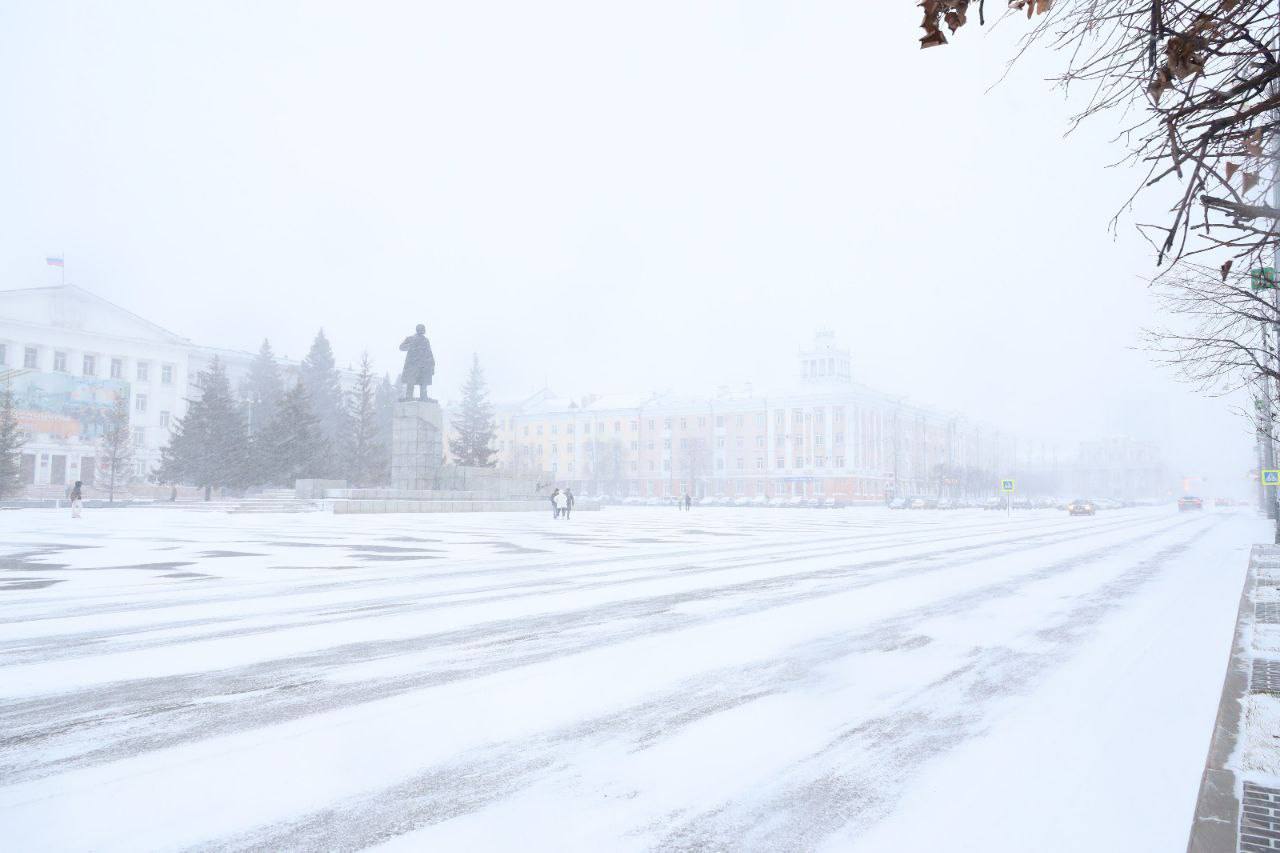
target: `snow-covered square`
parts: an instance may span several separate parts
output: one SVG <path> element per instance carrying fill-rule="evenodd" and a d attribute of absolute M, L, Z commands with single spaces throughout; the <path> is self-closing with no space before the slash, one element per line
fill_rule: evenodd
<path fill-rule="evenodd" d="M 158 509 L 0 513 L 0 821 L 6 849 L 124 851 L 166 849 L 631 850 L 1082 851 L 1178 849 L 1185 841 L 1218 702 L 1249 545 L 1266 535 L 1265 523 L 1243 509 L 1181 514 L 1167 506 L 1072 517 L 1052 509 L 1021 512 L 615 508 L 554 521 L 548 513 L 335 516 L 326 514 L 250 515 Z"/>

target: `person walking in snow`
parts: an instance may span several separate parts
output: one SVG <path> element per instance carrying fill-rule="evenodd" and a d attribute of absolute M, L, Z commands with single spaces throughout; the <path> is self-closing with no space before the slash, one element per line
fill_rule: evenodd
<path fill-rule="evenodd" d="M 557 489 L 555 496 L 555 507 L 556 505 L 555 517 L 561 517 L 568 518 L 568 500 L 565 493 Z"/>
<path fill-rule="evenodd" d="M 685 511 L 691 511 L 691 502 L 692 504 L 691 496 L 686 492 L 683 499 Z"/>
<path fill-rule="evenodd" d="M 69 495 L 73 518 L 81 518 L 82 498 L 82 481 L 77 480 L 71 489 Z"/>
<path fill-rule="evenodd" d="M 557 487 L 550 496 L 550 501 L 553 508 L 553 518 L 559 518 L 560 512 L 560 505 L 559 501 L 561 495 L 560 491 Z"/>
<path fill-rule="evenodd" d="M 574 507 L 575 499 L 571 489 L 566 488 L 565 493 L 566 505 L 564 511 L 564 516 L 566 520 L 570 517 L 570 514 Z"/>

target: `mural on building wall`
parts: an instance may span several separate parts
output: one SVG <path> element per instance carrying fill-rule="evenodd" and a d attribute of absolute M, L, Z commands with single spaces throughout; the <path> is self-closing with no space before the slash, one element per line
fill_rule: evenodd
<path fill-rule="evenodd" d="M 103 434 L 112 408 L 118 399 L 129 399 L 129 383 L 123 380 L 75 376 L 63 373 L 28 372 L 19 375 L 11 381 L 20 420 L 32 432 L 46 432 L 65 437 L 78 437 L 84 441 L 94 441 Z"/>

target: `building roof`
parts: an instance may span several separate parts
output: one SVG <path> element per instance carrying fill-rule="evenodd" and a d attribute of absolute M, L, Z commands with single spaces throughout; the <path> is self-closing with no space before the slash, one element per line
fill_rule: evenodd
<path fill-rule="evenodd" d="M 0 290 L 0 315 L 7 319 L 29 324 L 58 326 L 84 332 L 170 344 L 191 346 L 190 340 L 171 331 L 74 284 L 55 286 Z M 100 312 L 94 317 L 95 323 L 86 328 L 86 307 Z"/>

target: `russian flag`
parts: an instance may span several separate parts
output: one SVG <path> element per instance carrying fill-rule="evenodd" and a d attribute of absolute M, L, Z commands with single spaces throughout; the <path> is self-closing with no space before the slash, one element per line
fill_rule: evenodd
<path fill-rule="evenodd" d="M 64 259 L 61 257 L 47 257 L 46 260 L 47 265 L 55 267 L 64 267 Z"/>

